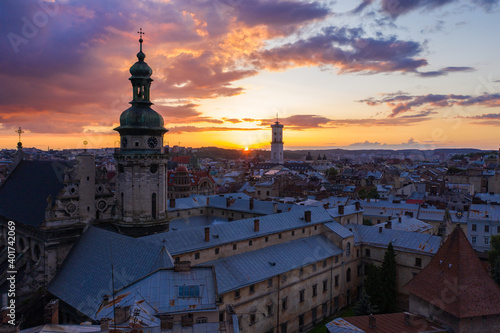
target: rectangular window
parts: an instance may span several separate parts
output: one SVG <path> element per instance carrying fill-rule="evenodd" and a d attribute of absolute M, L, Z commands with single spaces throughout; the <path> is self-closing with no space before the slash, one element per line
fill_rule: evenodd
<path fill-rule="evenodd" d="M 357 268 L 357 275 L 359 278 L 362 274 L 362 265 L 358 265 Z"/>
<path fill-rule="evenodd" d="M 359 257 L 359 249 L 357 249 L 356 252 L 357 257 Z"/>
<path fill-rule="evenodd" d="M 195 260 L 196 260 L 200 258 L 200 253 L 198 252 L 196 253 L 195 254 Z"/>
<path fill-rule="evenodd" d="M 422 266 L 421 258 L 415 258 L 415 266 L 420 267 Z"/>
<path fill-rule="evenodd" d="M 200 214 L 204 213 L 203 212 L 203 210 L 200 210 Z"/>
<path fill-rule="evenodd" d="M 249 294 L 253 294 L 255 291 L 255 285 L 250 285 L 249 290 Z"/>
<path fill-rule="evenodd" d="M 237 244 L 233 244 L 233 250 L 236 250 L 237 248 Z"/>
<path fill-rule="evenodd" d="M 251 246 L 253 245 L 253 241 L 251 240 L 249 240 L 249 244 L 248 242 L 249 246 Z"/>
<path fill-rule="evenodd" d="M 279 239 L 283 238 L 282 237 L 281 233 L 279 233 L 278 236 Z"/>
<path fill-rule="evenodd" d="M 286 274 L 283 274 L 282 277 L 282 281 L 283 283 L 286 282 L 287 278 Z"/>
<path fill-rule="evenodd" d="M 282 299 L 282 310 L 286 310 L 288 306 L 288 299 L 289 298 L 285 297 L 283 298 Z"/>
<path fill-rule="evenodd" d="M 239 290 L 235 290 L 234 295 L 234 297 L 235 299 L 240 298 L 240 290 L 238 289 Z"/>
<path fill-rule="evenodd" d="M 200 297 L 200 286 L 196 285 L 191 285 L 187 286 L 178 286 L 179 299 L 180 298 L 199 297 Z"/>
<path fill-rule="evenodd" d="M 292 231 L 291 234 L 293 237 L 295 235 L 295 231 Z"/>
<path fill-rule="evenodd" d="M 299 271 L 299 275 L 303 275 L 304 271 L 305 270 L 301 267 Z"/>
<path fill-rule="evenodd" d="M 302 314 L 300 315 L 299 316 L 299 328 L 302 328 L 304 325 L 304 315 Z"/>
<path fill-rule="evenodd" d="M 305 289 L 304 291 L 304 289 L 300 291 L 299 294 L 299 302 L 304 302 Z"/>
<path fill-rule="evenodd" d="M 370 257 L 371 255 L 371 250 L 370 249 L 366 249 L 365 252 L 366 257 Z"/>
<path fill-rule="evenodd" d="M 305 233 L 305 228 L 302 228 L 302 233 Z"/>
<path fill-rule="evenodd" d="M 489 232 L 489 225 L 485 225 L 484 228 L 484 232 Z"/>
<path fill-rule="evenodd" d="M 267 317 L 271 317 L 273 315 L 274 311 L 274 305 L 272 304 L 270 305 L 268 305 L 267 308 Z"/>
<path fill-rule="evenodd" d="M 196 323 L 198 324 L 207 323 L 207 317 L 200 317 L 196 319 Z"/>
<path fill-rule="evenodd" d="M 339 259 L 338 256 L 335 256 L 335 263 L 338 263 Z"/>
<path fill-rule="evenodd" d="M 328 280 L 324 280 L 323 283 L 323 292 L 326 292 L 328 289 Z"/>
<path fill-rule="evenodd" d="M 326 268 L 327 264 L 327 260 L 325 260 L 327 259 L 323 260 L 323 268 Z"/>
<path fill-rule="evenodd" d="M 312 266 L 312 270 L 315 271 L 316 271 L 317 267 L 316 264 L 313 264 Z"/>
<path fill-rule="evenodd" d="M 215 254 L 218 255 L 219 253 L 219 248 L 215 248 Z"/>
<path fill-rule="evenodd" d="M 326 317 L 328 312 L 327 311 L 327 304 L 326 302 L 322 304 L 322 316 L 325 317 Z"/>
<path fill-rule="evenodd" d="M 273 283 L 273 279 L 271 278 L 269 279 L 268 280 L 268 287 L 272 287 Z"/>
<path fill-rule="evenodd" d="M 250 319 L 249 326 L 250 326 L 254 324 L 255 324 L 256 320 L 256 315 L 254 314 L 250 314 Z"/>
<path fill-rule="evenodd" d="M 267 236 L 265 238 L 265 242 L 269 242 L 267 241 L 269 240 Z"/>
<path fill-rule="evenodd" d="M 472 236 L 471 239 L 472 244 L 476 244 L 476 236 Z"/>
<path fill-rule="evenodd" d="M 335 278 L 335 287 L 338 287 L 339 285 L 339 275 L 336 275 Z"/>
<path fill-rule="evenodd" d="M 471 229 L 472 227 L 472 231 L 477 231 L 477 225 L 476 224 L 472 224 Z"/>
<path fill-rule="evenodd" d="M 497 233 L 500 234 L 500 226 L 497 226 Z"/>
<path fill-rule="evenodd" d="M 489 245 L 489 242 L 490 238 L 488 237 L 484 237 L 484 243 L 485 245 Z"/>
<path fill-rule="evenodd" d="M 280 325 L 281 329 L 281 333 L 287 333 L 287 323 L 284 323 Z"/>
<path fill-rule="evenodd" d="M 336 311 L 339 307 L 339 298 L 338 296 L 334 298 L 334 307 Z"/>
<path fill-rule="evenodd" d="M 314 284 L 312 287 L 312 296 L 314 296 L 312 297 L 317 296 L 317 284 Z"/>

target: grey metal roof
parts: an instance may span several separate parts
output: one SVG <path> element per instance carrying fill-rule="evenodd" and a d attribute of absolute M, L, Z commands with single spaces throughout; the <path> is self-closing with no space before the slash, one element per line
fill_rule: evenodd
<path fill-rule="evenodd" d="M 310 207 L 311 215 L 311 222 L 307 223 L 304 218 L 304 211 L 300 210 L 283 213 L 264 216 L 259 216 L 260 224 L 259 232 L 254 232 L 254 222 L 255 218 L 241 220 L 210 226 L 210 241 L 206 243 L 204 227 L 194 227 L 189 229 L 166 232 L 143 237 L 142 239 L 159 243 L 164 239 L 166 240 L 165 244 L 169 252 L 173 255 L 195 251 L 215 246 L 257 237 L 279 232 L 298 228 L 310 225 L 332 221 L 332 219 L 323 207 Z"/>
<path fill-rule="evenodd" d="M 123 306 L 140 307 L 144 301 L 151 309 L 142 312 L 149 312 L 147 319 L 154 322 L 155 318 L 159 322 L 154 316 L 155 314 L 168 313 L 177 313 L 198 311 L 213 311 L 217 310 L 216 301 L 216 294 L 217 294 L 212 267 L 192 267 L 190 271 L 186 272 L 176 272 L 170 269 L 163 269 L 155 272 L 147 276 L 116 292 L 115 298 L 118 300 L 115 306 Z M 179 286 L 197 286 L 199 291 L 199 297 L 179 297 Z M 113 318 L 113 306 L 111 304 L 99 310 L 95 318 Z"/>
<path fill-rule="evenodd" d="M 352 237 L 355 235 L 351 231 L 337 222 L 328 222 L 330 223 L 325 223 L 324 226 L 332 231 L 338 235 L 339 237 L 344 238 Z"/>
<path fill-rule="evenodd" d="M 327 210 L 331 217 L 339 217 L 357 213 L 363 212 L 363 210 L 361 207 L 360 210 L 356 210 L 355 205 L 350 205 L 348 206 L 344 206 L 344 212 L 343 214 L 339 214 L 338 209 L 338 207 L 336 207 L 328 209 Z"/>
<path fill-rule="evenodd" d="M 104 295 L 111 295 L 112 290 L 111 266 L 113 262 L 115 290 L 123 287 L 148 274 L 153 270 L 159 268 L 159 263 L 168 264 L 168 267 L 173 267 L 172 263 L 162 259 L 162 243 L 153 243 L 107 231 L 90 225 L 69 253 L 58 273 L 49 285 L 47 290 L 74 308 L 93 319 Z"/>
<path fill-rule="evenodd" d="M 289 271 L 293 269 L 314 263 L 336 255 L 342 254 L 343 251 L 332 242 L 324 235 L 313 236 L 284 243 L 228 257 L 205 263 L 202 265 L 213 265 L 215 270 L 218 290 L 220 294 L 222 294 L 260 281 L 264 281 L 272 277 Z"/>
<path fill-rule="evenodd" d="M 383 232 L 379 232 L 379 228 L 369 226 L 354 224 L 349 224 L 345 227 L 352 230 L 354 234 L 355 243 L 369 245 L 386 248 L 391 241 L 396 250 L 400 250 L 418 253 L 429 254 L 435 254 L 440 247 L 441 237 L 437 236 L 411 232 L 388 229 L 381 227 Z"/>
<path fill-rule="evenodd" d="M 205 226 L 209 226 L 222 223 L 229 223 L 227 218 L 212 216 L 202 215 L 197 216 L 190 216 L 182 218 L 178 218 L 170 221 L 169 226 L 170 230 L 173 231 L 192 228 L 195 227 Z"/>

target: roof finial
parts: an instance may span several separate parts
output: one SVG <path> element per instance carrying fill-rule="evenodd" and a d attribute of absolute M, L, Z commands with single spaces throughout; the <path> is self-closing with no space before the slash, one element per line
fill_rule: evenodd
<path fill-rule="evenodd" d="M 142 31 L 142 26 L 138 32 L 137 32 L 140 36 L 139 43 L 140 41 L 140 52 L 142 52 L 142 46 L 143 40 L 142 36 L 146 33 Z"/>
<path fill-rule="evenodd" d="M 279 123 L 278 111 L 276 114 L 276 123 Z"/>

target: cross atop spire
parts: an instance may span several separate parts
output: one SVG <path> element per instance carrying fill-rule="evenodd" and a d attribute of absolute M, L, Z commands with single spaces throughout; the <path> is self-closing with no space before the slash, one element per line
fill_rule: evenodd
<path fill-rule="evenodd" d="M 21 128 L 20 126 L 19 129 L 14 132 L 18 133 L 19 137 L 19 142 L 21 142 L 21 136 L 24 132 Z"/>
<path fill-rule="evenodd" d="M 140 52 L 142 52 L 143 35 L 145 35 L 145 32 L 142 31 L 142 26 L 138 32 L 137 32 L 140 36 L 139 43 L 140 41 Z"/>

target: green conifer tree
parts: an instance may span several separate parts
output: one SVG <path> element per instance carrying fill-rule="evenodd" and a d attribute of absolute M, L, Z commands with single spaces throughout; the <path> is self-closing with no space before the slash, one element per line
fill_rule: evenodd
<path fill-rule="evenodd" d="M 381 274 L 382 286 L 384 297 L 383 307 L 381 308 L 381 312 L 386 313 L 391 313 L 396 311 L 397 305 L 397 269 L 396 265 L 395 252 L 391 241 L 385 253 L 381 269 Z"/>

